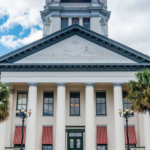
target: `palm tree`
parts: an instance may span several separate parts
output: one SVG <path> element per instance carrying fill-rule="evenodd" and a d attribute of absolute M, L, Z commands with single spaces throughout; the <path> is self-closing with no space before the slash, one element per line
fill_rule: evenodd
<path fill-rule="evenodd" d="M 130 81 L 128 85 L 129 85 L 129 89 L 127 97 L 128 100 L 131 101 L 132 104 L 131 109 L 133 109 L 138 112 L 143 113 L 149 112 L 150 114 L 150 70 L 146 69 L 148 70 L 144 70 L 135 74 L 135 75 L 137 79 L 137 81 Z"/>
<path fill-rule="evenodd" d="M 8 118 L 9 114 L 9 90 L 8 85 L 4 84 L 3 85 L 0 81 L 0 122 L 2 122 L 6 120 Z"/>

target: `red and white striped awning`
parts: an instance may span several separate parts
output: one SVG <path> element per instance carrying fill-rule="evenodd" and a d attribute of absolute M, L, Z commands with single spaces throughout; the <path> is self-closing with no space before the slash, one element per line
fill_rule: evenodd
<path fill-rule="evenodd" d="M 53 144 L 53 127 L 43 127 L 42 140 L 42 144 Z"/>
<path fill-rule="evenodd" d="M 97 144 L 107 144 L 108 143 L 107 136 L 107 127 L 105 126 L 101 126 L 97 127 Z"/>
<path fill-rule="evenodd" d="M 128 128 L 129 140 L 129 144 L 137 144 L 136 136 L 135 127 L 133 126 L 129 126 Z M 127 139 L 126 126 L 125 129 L 125 142 L 127 145 Z"/>
<path fill-rule="evenodd" d="M 21 144 L 22 131 L 22 127 L 16 127 L 15 130 L 15 132 L 13 144 Z M 25 144 L 26 132 L 26 127 L 24 127 L 24 131 L 23 144 Z"/>

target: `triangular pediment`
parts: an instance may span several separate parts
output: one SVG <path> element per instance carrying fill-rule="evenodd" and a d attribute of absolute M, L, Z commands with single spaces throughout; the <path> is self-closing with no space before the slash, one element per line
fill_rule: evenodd
<path fill-rule="evenodd" d="M 83 38 L 76 35 L 74 35 L 64 40 L 46 48 L 42 50 L 24 58 L 14 63 L 136 63 L 136 62 L 112 51 L 96 44 Z"/>
<path fill-rule="evenodd" d="M 110 39 L 94 32 L 85 28 L 75 24 L 64 29 L 47 36 L 37 41 L 32 43 L 12 52 L 1 57 L 0 58 L 0 64 L 10 64 L 15 63 L 13 64 L 25 63 L 29 64 L 30 63 L 116 63 L 120 64 L 127 63 L 149 63 L 150 61 L 150 57 L 132 49 L 128 47 Z"/>

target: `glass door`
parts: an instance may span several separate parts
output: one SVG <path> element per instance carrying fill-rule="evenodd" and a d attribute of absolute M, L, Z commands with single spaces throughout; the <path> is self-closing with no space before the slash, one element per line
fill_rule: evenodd
<path fill-rule="evenodd" d="M 67 133 L 69 134 L 68 141 L 68 150 L 83 150 L 83 140 L 82 133 Z"/>

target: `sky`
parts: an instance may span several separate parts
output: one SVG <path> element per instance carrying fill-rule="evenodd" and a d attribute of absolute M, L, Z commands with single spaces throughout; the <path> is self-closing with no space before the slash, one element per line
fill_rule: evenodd
<path fill-rule="evenodd" d="M 11 0 L 13 1 L 7 0 L 0 0 L 0 56 L 4 55 L 21 47 L 39 39 L 43 37 L 42 27 L 43 29 L 43 23 L 41 19 L 40 12 L 42 10 L 46 0 Z M 109 22 L 109 38 L 110 38 L 121 43 L 150 56 L 150 0 L 108 0 L 108 10 L 111 11 L 111 16 Z"/>

